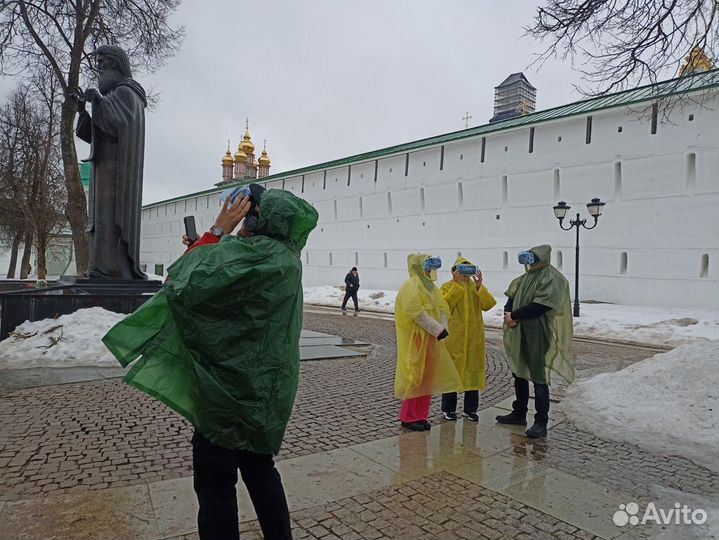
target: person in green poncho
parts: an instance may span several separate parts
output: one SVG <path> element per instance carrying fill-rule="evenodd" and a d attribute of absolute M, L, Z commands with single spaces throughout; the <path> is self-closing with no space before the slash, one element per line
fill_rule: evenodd
<path fill-rule="evenodd" d="M 516 397 L 511 414 L 497 416 L 496 420 L 501 424 L 526 425 L 529 395 L 529 380 L 534 384 L 536 413 L 533 426 L 525 432 L 528 437 L 538 438 L 546 435 L 550 402 L 549 397 L 550 372 L 554 371 L 570 383 L 574 381 L 574 368 L 571 357 L 570 348 L 573 332 L 569 285 L 565 277 L 551 265 L 551 246 L 541 245 L 520 253 L 517 260 L 525 266 L 525 274 L 513 280 L 505 294 L 508 299 L 504 311 L 504 345 L 513 375 Z"/>
<path fill-rule="evenodd" d="M 124 367 L 139 358 L 124 380 L 129 384 L 164 402 L 191 422 L 195 428 L 193 443 L 194 486 L 199 502 L 198 525 L 200 539 L 239 539 L 238 513 L 235 487 L 238 467 L 254 505 L 265 539 L 291 539 L 290 518 L 281 479 L 272 457 L 278 453 L 297 392 L 299 368 L 299 341 L 303 317 L 302 268 L 300 253 L 319 216 L 311 205 L 287 191 L 265 189 L 252 183 L 247 196 L 228 197 L 212 229 L 195 242 L 168 270 L 169 278 L 163 289 L 143 306 L 112 328 L 102 340 Z M 239 237 L 229 235 L 244 218 Z"/>

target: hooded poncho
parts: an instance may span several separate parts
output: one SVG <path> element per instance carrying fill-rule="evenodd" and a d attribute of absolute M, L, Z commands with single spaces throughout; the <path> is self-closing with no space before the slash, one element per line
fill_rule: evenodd
<path fill-rule="evenodd" d="M 408 258 L 409 277 L 401 287 L 396 298 L 395 309 L 395 321 L 397 337 L 397 362 L 395 378 L 395 396 L 400 399 L 408 399 L 421 396 L 461 391 L 461 382 L 445 344 L 415 322 L 424 312 L 436 322 L 449 316 L 449 309 L 440 292 L 431 279 L 424 274 L 423 262 L 430 255 L 422 254 L 410 254 Z"/>
<path fill-rule="evenodd" d="M 442 285 L 441 292 L 450 309 L 451 314 L 449 320 L 449 335 L 445 342 L 454 362 L 463 385 L 463 391 L 474 390 L 484 390 L 486 385 L 486 358 L 483 313 L 496 305 L 496 300 L 483 284 L 478 291 L 474 282 L 471 278 L 465 283 L 461 284 L 451 280 Z M 463 257 L 458 257 L 453 266 L 460 264 L 473 264 Z"/>
<path fill-rule="evenodd" d="M 551 255 L 551 248 L 548 244 L 531 248 L 532 252 L 539 258 L 539 262 L 529 267 L 526 273 L 512 281 L 505 295 L 513 301 L 512 309 L 515 310 L 534 302 L 551 308 L 539 317 L 521 320 L 516 327 L 510 328 L 505 322 L 504 329 L 504 344 L 512 372 L 517 376 L 539 384 L 550 384 L 550 371 L 554 371 L 570 383 L 574 381 L 574 370 L 570 350 L 573 331 L 569 284 L 565 277 L 549 263 Z"/>
<path fill-rule="evenodd" d="M 123 366 L 141 357 L 124 379 L 127 383 L 162 401 L 190 421 L 202 435 L 219 446 L 267 454 L 278 453 L 292 408 L 298 384 L 299 360 L 299 340 L 303 317 L 302 269 L 300 252 L 318 219 L 317 211 L 305 201 L 284 190 L 268 190 L 263 196 L 256 236 L 244 239 L 228 235 L 218 244 L 200 246 L 184 255 L 167 270 L 171 280 L 153 298 L 110 330 L 102 340 Z"/>

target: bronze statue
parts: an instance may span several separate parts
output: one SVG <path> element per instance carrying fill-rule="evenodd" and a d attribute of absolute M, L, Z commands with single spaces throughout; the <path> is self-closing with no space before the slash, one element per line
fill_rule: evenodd
<path fill-rule="evenodd" d="M 89 197 L 88 225 L 87 230 L 90 236 L 91 258 L 87 276 L 93 278 L 148 279 L 139 266 L 141 209 L 143 174 L 145 125 L 144 112 L 147 102 L 145 91 L 132 77 L 129 59 L 122 49 L 108 44 L 98 48 L 95 54 L 96 65 L 99 72 L 99 89 L 75 90 L 72 97 L 78 105 L 79 115 L 76 133 L 79 138 L 91 144 L 91 154 L 85 161 L 91 161 L 93 166 Z M 92 118 L 85 108 L 86 101 L 92 104 Z"/>

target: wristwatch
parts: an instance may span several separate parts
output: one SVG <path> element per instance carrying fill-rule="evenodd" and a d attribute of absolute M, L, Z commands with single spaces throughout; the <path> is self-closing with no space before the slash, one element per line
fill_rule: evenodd
<path fill-rule="evenodd" d="M 215 224 L 210 227 L 210 233 L 215 236 L 219 238 L 222 238 L 225 234 L 224 229 L 220 226 L 216 224 Z"/>

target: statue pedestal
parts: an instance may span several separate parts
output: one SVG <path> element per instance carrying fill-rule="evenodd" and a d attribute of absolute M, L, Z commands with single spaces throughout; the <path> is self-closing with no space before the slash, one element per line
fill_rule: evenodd
<path fill-rule="evenodd" d="M 35 321 L 72 313 L 80 309 L 92 307 L 99 307 L 119 313 L 131 313 L 162 288 L 162 282 L 146 280 L 121 280 L 62 276 L 55 286 L 39 289 L 26 289 L 4 293 L 0 293 L 0 340 L 5 339 L 12 330 L 25 321 Z"/>

